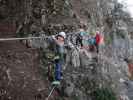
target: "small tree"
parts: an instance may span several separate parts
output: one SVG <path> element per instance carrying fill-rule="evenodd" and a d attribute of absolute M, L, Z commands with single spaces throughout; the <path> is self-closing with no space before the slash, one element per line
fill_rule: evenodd
<path fill-rule="evenodd" d="M 99 88 L 95 90 L 92 94 L 92 98 L 95 100 L 117 100 L 116 97 L 115 93 L 111 90 L 113 89 L 105 88 Z"/>

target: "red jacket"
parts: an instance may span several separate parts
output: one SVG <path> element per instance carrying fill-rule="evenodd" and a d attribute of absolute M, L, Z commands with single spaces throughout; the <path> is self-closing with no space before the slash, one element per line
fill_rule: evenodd
<path fill-rule="evenodd" d="M 96 44 L 99 45 L 101 40 L 101 38 L 100 34 L 96 34 Z"/>

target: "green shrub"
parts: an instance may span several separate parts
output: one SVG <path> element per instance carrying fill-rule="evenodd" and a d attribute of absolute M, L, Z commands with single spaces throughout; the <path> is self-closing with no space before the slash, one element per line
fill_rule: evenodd
<path fill-rule="evenodd" d="M 92 98 L 95 100 L 117 100 L 116 97 L 115 93 L 111 90 L 113 89 L 105 88 L 99 88 L 95 90 L 92 94 Z"/>

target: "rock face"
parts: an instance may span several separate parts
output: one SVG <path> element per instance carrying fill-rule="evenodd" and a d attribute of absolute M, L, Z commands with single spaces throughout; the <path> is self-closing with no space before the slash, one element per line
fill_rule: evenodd
<path fill-rule="evenodd" d="M 124 95 L 128 96 L 129 92 L 126 86 L 123 87 L 124 83 L 120 83 L 122 79 L 129 80 L 129 71 L 127 61 L 123 60 L 133 56 L 133 43 L 131 39 L 133 31 L 132 28 L 133 24 L 129 14 L 122 9 L 122 5 L 116 1 L 112 0 L 14 0 L 14 2 L 11 0 L 0 0 L 0 37 L 12 37 L 39 36 L 43 36 L 55 34 L 61 31 L 67 32 L 67 34 L 71 33 L 73 35 L 69 35 L 66 42 L 71 43 L 75 45 L 76 41 L 76 34 L 75 34 L 80 27 L 84 27 L 87 32 L 92 33 L 98 30 L 104 34 L 105 40 L 105 45 L 100 47 L 100 52 L 98 56 L 96 53 L 87 52 L 76 47 L 72 47 L 66 50 L 66 63 L 63 69 L 64 78 L 62 84 L 59 88 L 62 92 L 61 94 L 54 92 L 50 100 L 91 100 L 91 94 L 96 88 L 105 87 L 111 87 L 119 98 L 119 95 Z M 1 49 L 0 52 L 0 80 L 0 96 L 1 100 L 44 100 L 48 94 L 50 88 L 52 88 L 47 79 L 46 73 L 47 73 L 48 60 L 44 58 L 40 60 L 43 55 L 40 52 L 40 47 L 45 53 L 49 50 L 46 49 L 49 44 L 46 41 L 46 39 L 34 40 L 29 40 L 30 47 L 34 48 L 34 50 L 30 48 L 26 48 L 22 43 L 18 42 L 0 42 Z M 129 94 L 129 99 L 132 100 L 133 98 Z M 128 91 L 120 93 L 123 90 L 127 90 Z"/>
<path fill-rule="evenodd" d="M 0 60 L 1 58 L 0 65 L 0 72 L 1 70 L 0 79 L 1 79 L 0 86 L 0 96 L 1 100 L 15 100 L 25 99 L 29 100 L 33 99 L 34 100 L 36 97 L 36 99 L 45 97 L 46 92 L 48 92 L 48 91 L 46 87 L 48 86 L 43 84 L 46 84 L 46 80 L 43 80 L 39 72 L 39 56 L 37 50 L 33 49 L 28 49 L 24 46 L 18 42 L 7 42 L 3 43 L 0 43 L 2 49 L 0 51 Z"/>

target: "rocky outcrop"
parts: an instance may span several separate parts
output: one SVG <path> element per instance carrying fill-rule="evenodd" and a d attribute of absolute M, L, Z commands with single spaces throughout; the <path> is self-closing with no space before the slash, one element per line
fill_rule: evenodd
<path fill-rule="evenodd" d="M 1 70 L 0 78 L 1 82 L 0 83 L 0 99 L 3 100 L 15 100 L 25 99 L 29 100 L 34 99 L 32 100 L 39 99 L 46 97 L 49 91 L 47 87 L 47 83 L 48 84 L 46 80 L 45 81 L 41 75 L 40 77 L 39 64 L 39 57 L 38 53 L 36 49 L 28 49 L 23 45 L 18 42 L 3 42 L 5 43 L 0 43 L 1 48 L 3 48 L 0 51 L 0 72 Z"/>

